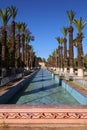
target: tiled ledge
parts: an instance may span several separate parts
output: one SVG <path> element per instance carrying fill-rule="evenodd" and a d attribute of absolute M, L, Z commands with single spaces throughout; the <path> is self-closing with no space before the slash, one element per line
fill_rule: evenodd
<path fill-rule="evenodd" d="M 4 125 L 5 124 L 10 125 L 14 124 L 12 125 L 21 125 L 38 124 L 65 124 L 69 125 L 67 124 L 78 125 L 76 124 L 83 125 L 87 125 L 87 106 L 80 106 L 82 105 L 74 106 L 60 105 L 52 106 L 52 105 L 50 106 L 46 105 L 48 106 L 43 106 L 39 105 L 39 106 L 21 105 L 0 105 L 0 125 Z"/>

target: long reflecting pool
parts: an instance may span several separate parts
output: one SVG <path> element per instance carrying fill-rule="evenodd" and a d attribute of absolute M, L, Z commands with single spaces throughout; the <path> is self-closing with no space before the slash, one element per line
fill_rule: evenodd
<path fill-rule="evenodd" d="M 9 101 L 8 104 L 25 104 L 40 105 L 45 104 L 50 105 L 57 104 L 55 105 L 60 104 L 79 104 L 79 103 L 70 93 L 65 90 L 67 89 L 65 89 L 59 85 L 57 80 L 54 79 L 56 78 L 53 78 L 51 73 L 45 69 L 40 69 L 34 77 L 30 82 L 28 86 L 27 86 L 25 90 L 22 90 L 13 97 L 12 100 Z"/>

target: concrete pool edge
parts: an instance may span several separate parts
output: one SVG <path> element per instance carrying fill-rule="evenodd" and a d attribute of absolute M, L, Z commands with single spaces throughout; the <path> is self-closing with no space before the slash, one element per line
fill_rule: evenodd
<path fill-rule="evenodd" d="M 60 85 L 72 95 L 80 104 L 85 105 L 87 104 L 87 94 L 82 92 L 82 91 L 73 86 L 68 80 L 68 82 L 62 78 L 57 75 L 54 74 L 54 78 L 58 81 L 59 85 Z"/>
<path fill-rule="evenodd" d="M 1 92 L 0 93 L 0 104 L 4 104 L 8 102 L 16 93 L 22 89 L 23 89 L 24 86 L 28 84 L 29 84 L 29 83 L 32 77 L 33 78 L 35 75 L 39 70 L 37 70 L 32 73 L 26 76 L 24 77 L 26 78 L 23 78 L 20 80 L 16 82 L 16 83 L 11 86 L 10 86 L 6 89 Z"/>
<path fill-rule="evenodd" d="M 45 105 L 47 106 L 41 105 L 36 106 L 34 105 L 0 105 L 0 126 L 3 125 L 21 125 L 38 124 L 65 124 L 70 125 L 68 124 L 77 125 L 87 125 L 87 105 L 81 106 L 83 105 L 76 105 L 72 106 L 66 105 L 54 105 L 56 106 L 50 105 Z"/>

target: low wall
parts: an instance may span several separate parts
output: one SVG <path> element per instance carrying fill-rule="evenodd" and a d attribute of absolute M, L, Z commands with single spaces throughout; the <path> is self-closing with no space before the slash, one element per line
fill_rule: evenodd
<path fill-rule="evenodd" d="M 3 86 L 12 81 L 14 81 L 22 78 L 23 77 L 23 73 L 21 73 L 7 77 L 1 78 L 0 81 L 0 86 Z"/>
<path fill-rule="evenodd" d="M 21 80 L 14 85 L 9 88 L 6 90 L 4 91 L 6 92 L 0 93 L 0 104 L 5 104 L 15 95 L 16 95 L 17 92 L 26 87 L 27 87 L 27 86 L 32 78 L 33 78 L 38 71 L 35 72 L 31 74 L 27 77 L 26 78 Z"/>
<path fill-rule="evenodd" d="M 82 94 L 73 88 L 73 87 L 66 83 L 67 82 L 62 81 L 62 85 L 61 86 L 71 94 L 80 104 L 85 105 L 87 104 L 87 96 L 82 95 Z"/>
<path fill-rule="evenodd" d="M 62 87 L 70 93 L 79 103 L 83 105 L 87 105 L 87 95 L 83 95 L 83 94 L 76 90 L 65 81 L 60 78 L 57 77 L 59 76 L 57 76 L 53 74 L 52 73 L 52 77 L 55 78 L 55 79 L 61 87 Z"/>
<path fill-rule="evenodd" d="M 0 108 L 0 126 L 18 126 L 22 125 L 20 126 L 40 125 L 38 124 L 43 125 L 50 125 L 48 126 L 52 125 L 56 126 L 57 125 L 61 125 L 63 127 L 65 125 L 75 125 L 73 126 L 77 125 L 79 126 L 82 125 L 87 126 L 87 106 L 71 106 L 63 105 L 47 106 L 49 105 L 43 106 L 38 105 L 40 106 L 35 105 L 37 106 L 27 105 L 1 105 Z"/>

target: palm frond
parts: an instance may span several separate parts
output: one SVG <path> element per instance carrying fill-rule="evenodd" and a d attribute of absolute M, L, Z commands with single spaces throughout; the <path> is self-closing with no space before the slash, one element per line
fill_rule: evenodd
<path fill-rule="evenodd" d="M 69 10 L 71 11 L 66 11 L 67 13 L 68 18 L 71 26 L 72 24 L 74 19 L 75 13 L 73 10 Z"/>
<path fill-rule="evenodd" d="M 22 21 L 21 26 L 22 32 L 24 32 L 27 26 L 27 24 L 23 22 Z"/>
<path fill-rule="evenodd" d="M 28 44 L 30 41 L 30 36 L 28 35 L 26 36 L 25 37 L 25 42 Z"/>
<path fill-rule="evenodd" d="M 18 22 L 16 25 L 16 27 L 19 34 L 21 30 L 21 24 L 22 26 L 21 22 Z"/>
<path fill-rule="evenodd" d="M 63 39 L 60 37 L 56 37 L 56 39 L 60 45 L 63 43 Z"/>
<path fill-rule="evenodd" d="M 62 32 L 65 38 L 67 35 L 68 31 L 67 27 L 63 27 L 62 30 Z"/>
<path fill-rule="evenodd" d="M 5 10 L 0 10 L 0 15 L 2 22 L 2 23 L 5 28 L 10 18 L 10 16 L 7 8 L 3 9 Z"/>
<path fill-rule="evenodd" d="M 14 20 L 17 14 L 18 10 L 15 6 L 10 6 L 12 7 L 8 7 L 8 10 L 12 18 L 12 20 Z"/>
<path fill-rule="evenodd" d="M 56 39 L 58 42 L 59 44 L 60 42 L 60 37 L 56 37 Z"/>
<path fill-rule="evenodd" d="M 82 34 L 82 31 L 87 23 L 87 21 L 82 22 L 82 17 L 79 18 L 81 19 L 74 19 L 74 21 L 73 21 L 78 31 L 78 34 Z"/>
<path fill-rule="evenodd" d="M 0 18 L 3 14 L 3 12 L 0 8 Z"/>

